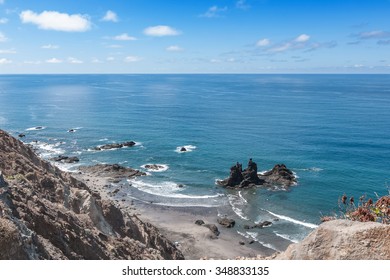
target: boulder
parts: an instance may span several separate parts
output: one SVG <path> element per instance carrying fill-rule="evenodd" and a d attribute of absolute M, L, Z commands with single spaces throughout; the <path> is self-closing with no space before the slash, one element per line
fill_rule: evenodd
<path fill-rule="evenodd" d="M 208 228 L 214 235 L 215 236 L 219 236 L 220 234 L 220 233 L 216 225 L 214 224 L 203 224 L 203 226 Z"/>
<path fill-rule="evenodd" d="M 224 217 L 226 218 L 220 218 L 217 220 L 219 224 L 226 228 L 230 228 L 234 227 L 235 223 L 235 220 L 228 218 Z"/>
<path fill-rule="evenodd" d="M 196 220 L 195 223 L 196 224 L 200 226 L 205 224 L 206 223 L 202 220 Z"/>
<path fill-rule="evenodd" d="M 188 150 L 184 147 L 181 147 L 180 151 L 182 152 L 186 152 Z"/>
<path fill-rule="evenodd" d="M 20 138 L 22 138 L 26 136 L 25 134 L 21 133 L 17 136 Z"/>

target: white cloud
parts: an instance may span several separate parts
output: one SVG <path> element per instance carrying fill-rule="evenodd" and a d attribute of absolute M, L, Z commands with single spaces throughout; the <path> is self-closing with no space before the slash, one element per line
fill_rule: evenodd
<path fill-rule="evenodd" d="M 57 45 L 47 44 L 49 45 L 44 45 L 40 47 L 43 49 L 57 49 L 60 47 Z"/>
<path fill-rule="evenodd" d="M 80 60 L 73 57 L 69 57 L 68 60 L 69 63 L 74 64 L 81 64 L 84 62 Z"/>
<path fill-rule="evenodd" d="M 133 56 L 127 56 L 124 61 L 129 63 L 133 62 L 137 62 L 142 60 L 142 59 L 141 57 Z"/>
<path fill-rule="evenodd" d="M 12 49 L 6 49 L 4 50 L 0 50 L 0 54 L 16 54 L 17 53 L 16 50 Z"/>
<path fill-rule="evenodd" d="M 130 36 L 126 33 L 125 33 L 118 35 L 113 38 L 114 40 L 123 41 L 132 41 L 137 40 L 137 38 Z"/>
<path fill-rule="evenodd" d="M 250 5 L 246 3 L 246 0 L 238 0 L 236 3 L 236 8 L 244 10 L 246 10 L 250 8 Z"/>
<path fill-rule="evenodd" d="M 4 42 L 8 41 L 8 39 L 1 31 L 0 33 L 0 42 Z"/>
<path fill-rule="evenodd" d="M 12 63 L 12 61 L 5 58 L 0 58 L 0 64 L 8 64 Z"/>
<path fill-rule="evenodd" d="M 260 47 L 264 47 L 270 45 L 270 40 L 266 38 L 262 39 L 260 39 L 256 44 L 256 46 Z"/>
<path fill-rule="evenodd" d="M 0 18 L 0 24 L 5 24 L 9 21 L 8 20 L 7 18 Z"/>
<path fill-rule="evenodd" d="M 112 57 L 107 57 L 106 60 L 109 61 L 114 61 L 115 59 L 115 58 L 111 56 Z"/>
<path fill-rule="evenodd" d="M 222 8 L 217 7 L 219 6 L 213 5 L 215 6 L 210 7 L 206 12 L 200 15 L 200 17 L 212 18 L 216 17 L 220 17 L 222 12 L 223 13 L 226 12 L 228 8 L 226 6 Z"/>
<path fill-rule="evenodd" d="M 149 36 L 163 37 L 164 36 L 175 36 L 180 34 L 180 32 L 173 28 L 169 26 L 161 25 L 157 25 L 159 26 L 155 26 L 149 27 L 144 30 L 144 34 L 148 35 Z"/>
<path fill-rule="evenodd" d="M 101 61 L 97 58 L 92 58 L 91 61 L 93 63 L 104 63 Z"/>
<path fill-rule="evenodd" d="M 25 64 L 29 64 L 38 65 L 42 63 L 41 61 L 26 61 L 22 62 Z"/>
<path fill-rule="evenodd" d="M 118 18 L 116 13 L 110 10 L 108 10 L 105 15 L 101 20 L 103 21 L 118 22 Z"/>
<path fill-rule="evenodd" d="M 310 36 L 306 34 L 302 34 L 300 35 L 297 37 L 296 37 L 294 41 L 300 43 L 302 43 L 307 42 L 310 38 Z"/>
<path fill-rule="evenodd" d="M 113 48 L 114 49 L 123 48 L 123 46 L 122 45 L 118 45 L 112 44 L 114 45 L 108 45 L 107 48 Z"/>
<path fill-rule="evenodd" d="M 179 52 L 183 51 L 183 48 L 180 47 L 176 45 L 173 45 L 166 48 L 166 50 L 170 52 Z"/>
<path fill-rule="evenodd" d="M 373 39 L 386 38 L 390 37 L 390 32 L 383 31 L 379 30 L 375 30 L 375 31 L 366 32 L 362 32 L 356 35 L 361 39 Z"/>
<path fill-rule="evenodd" d="M 61 60 L 56 58 L 52 58 L 47 60 L 46 59 L 46 63 L 58 64 L 64 62 Z"/>
<path fill-rule="evenodd" d="M 45 11 L 39 14 L 36 13 L 30 10 L 27 10 L 20 13 L 20 18 L 23 23 L 29 23 L 37 25 L 39 29 L 50 30 L 62 31 L 69 32 L 83 32 L 89 30 L 91 27 L 91 23 L 88 16 L 84 15 L 76 14 L 71 15 L 64 13 L 60 13 L 56 11 Z"/>

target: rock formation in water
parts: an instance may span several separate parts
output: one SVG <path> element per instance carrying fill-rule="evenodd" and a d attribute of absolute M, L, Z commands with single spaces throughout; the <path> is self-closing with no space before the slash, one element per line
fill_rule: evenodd
<path fill-rule="evenodd" d="M 125 147 L 131 147 L 136 145 L 137 144 L 133 141 L 129 141 L 127 142 L 119 143 L 107 144 L 95 147 L 94 146 L 94 150 L 100 151 L 101 150 L 117 149 Z"/>
<path fill-rule="evenodd" d="M 296 177 L 292 171 L 287 168 L 284 164 L 278 164 L 274 166 L 272 170 L 266 172 L 260 175 L 258 174 L 258 170 L 257 165 L 251 158 L 248 163 L 248 167 L 243 170 L 241 164 L 237 162 L 236 165 L 232 166 L 230 170 L 230 174 L 228 178 L 217 182 L 220 185 L 229 188 L 246 188 L 256 186 L 261 186 L 272 187 L 276 185 L 286 188 L 292 185 L 296 184 Z"/>
<path fill-rule="evenodd" d="M 101 199 L 99 193 L 93 192 L 83 183 L 75 179 L 69 173 L 63 172 L 46 161 L 40 159 L 33 150 L 0 129 L 0 259 L 174 259 L 183 259 L 181 252 L 152 225 L 143 221 L 120 210 L 113 202 Z M 112 166 L 107 168 L 122 170 L 119 166 Z"/>

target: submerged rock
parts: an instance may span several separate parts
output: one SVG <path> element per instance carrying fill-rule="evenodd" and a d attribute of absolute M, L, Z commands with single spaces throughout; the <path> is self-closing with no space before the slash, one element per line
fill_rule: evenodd
<path fill-rule="evenodd" d="M 230 170 L 230 174 L 228 178 L 217 182 L 220 185 L 229 188 L 245 188 L 257 186 L 264 186 L 269 187 L 275 185 L 284 186 L 282 187 L 286 188 L 296 183 L 296 178 L 293 172 L 287 168 L 284 164 L 276 164 L 272 170 L 268 171 L 261 175 L 258 174 L 258 168 L 256 164 L 251 158 L 248 163 L 248 167 L 242 171 L 242 164 L 237 162 L 236 165 L 232 166 Z"/>
<path fill-rule="evenodd" d="M 137 144 L 133 141 L 126 141 L 128 142 L 119 143 L 107 144 L 95 147 L 93 149 L 98 151 L 102 150 L 117 149 L 125 147 L 131 147 L 136 145 Z"/>
<path fill-rule="evenodd" d="M 72 163 L 79 162 L 79 158 L 75 156 L 70 157 L 62 155 L 60 155 L 51 159 L 52 161 L 68 163 Z"/>
<path fill-rule="evenodd" d="M 148 175 L 144 172 L 142 172 L 138 170 L 127 167 L 122 166 L 118 164 L 97 164 L 99 165 L 89 166 L 83 166 L 79 168 L 80 171 L 102 177 L 109 177 L 113 179 L 130 178 L 139 176 L 143 176 Z"/>

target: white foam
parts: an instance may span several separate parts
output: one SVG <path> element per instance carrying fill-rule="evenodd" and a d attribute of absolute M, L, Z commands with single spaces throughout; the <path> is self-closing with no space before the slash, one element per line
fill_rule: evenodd
<path fill-rule="evenodd" d="M 273 250 L 278 251 L 274 246 L 268 243 L 265 243 L 258 239 L 258 234 L 254 232 L 249 232 L 243 233 L 239 231 L 237 231 L 238 234 L 245 237 L 246 238 L 251 239 L 259 243 L 265 247 L 266 247 Z"/>
<path fill-rule="evenodd" d="M 238 216 L 242 219 L 245 220 L 249 220 L 249 218 L 244 215 L 243 210 L 239 207 L 244 205 L 244 203 L 240 198 L 239 196 L 229 194 L 228 196 L 228 200 L 230 205 L 232 208 L 232 209 L 236 214 Z"/>
<path fill-rule="evenodd" d="M 296 169 L 298 170 L 305 171 L 316 172 L 320 172 L 324 170 L 324 169 L 317 167 L 310 167 L 311 168 Z"/>
<path fill-rule="evenodd" d="M 51 144 L 43 142 L 37 141 L 39 142 L 30 142 L 29 144 L 33 146 L 34 148 L 38 149 L 38 153 L 43 157 L 46 158 L 51 156 L 56 155 L 64 154 L 65 152 L 63 149 L 59 148 L 59 146 L 64 144 L 64 142 L 58 142 L 54 144 Z"/>
<path fill-rule="evenodd" d="M 295 239 L 294 239 L 291 237 L 285 234 L 281 234 L 275 231 L 274 230 L 275 235 L 276 235 L 286 240 L 290 241 L 294 243 L 298 243 L 299 241 Z"/>
<path fill-rule="evenodd" d="M 184 153 L 191 152 L 197 148 L 196 146 L 192 145 L 186 145 L 182 146 L 178 146 L 175 150 L 175 152 L 180 153 Z M 187 151 L 182 151 L 180 150 L 184 147 L 186 150 Z"/>
<path fill-rule="evenodd" d="M 287 216 L 276 214 L 270 211 L 266 210 L 264 211 L 266 211 L 272 215 L 280 219 L 288 221 L 292 223 L 298 224 L 306 227 L 314 229 L 318 227 L 318 225 L 297 220 Z"/>
<path fill-rule="evenodd" d="M 99 142 L 108 141 L 108 138 L 103 138 L 98 140 Z"/>
<path fill-rule="evenodd" d="M 150 172 L 163 172 L 168 170 L 169 168 L 169 166 L 165 164 L 153 164 L 149 163 L 149 164 L 142 165 L 141 168 L 148 170 Z M 146 166 L 148 165 L 157 165 L 158 167 L 158 169 L 147 168 Z"/>
<path fill-rule="evenodd" d="M 242 196 L 241 191 L 238 192 L 239 196 L 243 201 L 244 202 L 247 204 L 248 203 L 246 199 Z"/>
<path fill-rule="evenodd" d="M 38 126 L 34 127 L 28 128 L 25 130 L 27 131 L 42 130 L 47 128 L 43 126 L 42 126 Z"/>
<path fill-rule="evenodd" d="M 195 199 L 207 199 L 221 197 L 225 194 L 205 195 L 189 195 L 180 193 L 186 188 L 179 188 L 177 184 L 173 182 L 167 181 L 156 183 L 148 183 L 141 180 L 133 179 L 133 180 L 129 179 L 127 180 L 131 185 L 131 186 L 136 188 L 141 191 L 154 195 L 171 198 Z"/>

